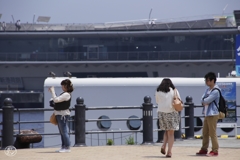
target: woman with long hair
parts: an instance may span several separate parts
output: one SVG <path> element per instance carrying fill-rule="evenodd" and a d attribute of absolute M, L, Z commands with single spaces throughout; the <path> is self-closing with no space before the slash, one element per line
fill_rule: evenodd
<path fill-rule="evenodd" d="M 178 91 L 175 87 L 171 80 L 168 78 L 164 78 L 161 83 L 157 88 L 156 92 L 155 93 L 156 103 L 158 104 L 158 108 L 157 113 L 158 111 L 159 124 L 160 130 L 164 130 L 165 131 L 163 139 L 163 144 L 161 148 L 161 153 L 165 155 L 166 154 L 166 157 L 171 158 L 172 154 L 172 149 L 174 141 L 174 131 L 179 129 L 180 118 L 179 114 L 174 108 L 172 104 L 173 104 L 174 94 L 176 93 L 179 98 L 181 99 Z M 167 155 L 166 152 L 166 147 L 168 143 L 168 148 Z"/>
<path fill-rule="evenodd" d="M 51 93 L 53 100 L 55 104 L 54 108 L 54 112 L 58 125 L 59 130 L 61 137 L 62 144 L 61 149 L 60 149 L 55 152 L 59 152 L 61 153 L 66 152 L 70 152 L 70 139 L 68 133 L 68 128 L 67 124 L 70 117 L 70 112 L 69 108 L 71 104 L 71 94 L 73 90 L 73 86 L 72 82 L 68 79 L 66 79 L 61 82 L 61 84 L 63 92 L 58 96 L 56 96 L 54 87 L 50 87 L 49 90 Z"/>

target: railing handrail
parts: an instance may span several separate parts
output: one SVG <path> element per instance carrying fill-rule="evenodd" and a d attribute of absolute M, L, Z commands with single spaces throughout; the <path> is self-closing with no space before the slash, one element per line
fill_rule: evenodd
<path fill-rule="evenodd" d="M 142 106 L 104 106 L 106 107 L 98 106 L 94 106 L 90 107 L 86 107 L 86 110 L 98 110 L 113 109 L 142 109 Z M 14 108 L 14 112 L 23 111 L 54 111 L 54 109 L 52 108 Z M 75 108 L 74 107 L 70 107 L 69 110 L 75 110 Z M 153 105 L 153 108 L 157 108 L 158 107 L 157 105 Z M 184 107 L 188 107 L 190 105 L 183 105 Z M 2 110 L 0 107 L 0 112 L 2 112 Z M 240 107 L 239 105 L 238 107 Z"/>
<path fill-rule="evenodd" d="M 233 52 L 233 50 L 203 50 L 199 51 L 195 50 L 189 51 L 132 51 L 124 52 L 126 51 L 112 52 L 97 52 L 90 54 L 86 52 L 39 52 L 35 53 L 27 52 L 17 52 L 11 53 L 3 52 L 5 53 L 0 53 L 0 57 L 2 62 L 11 62 L 15 61 L 19 62 L 23 61 L 36 62 L 50 62 L 54 61 L 58 62 L 67 61 L 71 62 L 72 61 L 129 61 L 134 61 L 139 60 L 137 61 L 156 60 L 171 60 L 175 61 L 180 60 L 214 60 L 222 60 L 220 59 L 227 60 L 235 60 L 234 54 L 228 54 Z"/>
<path fill-rule="evenodd" d="M 112 131 L 86 131 L 86 134 L 90 134 L 103 133 L 128 133 L 139 132 L 143 132 L 143 130 L 114 130 Z"/>
<path fill-rule="evenodd" d="M 86 119 L 85 122 L 92 122 L 105 121 L 121 121 L 134 120 L 142 120 L 142 118 L 112 118 L 110 119 Z"/>
<path fill-rule="evenodd" d="M 101 107 L 86 107 L 86 110 L 101 110 L 116 109 L 142 109 L 142 106 L 109 106 L 103 107 L 99 106 Z"/>
<path fill-rule="evenodd" d="M 52 108 L 14 108 L 14 112 L 29 111 L 54 111 L 54 109 Z M 69 110 L 75 110 L 75 108 L 69 108 Z M 1 112 L 4 110 L 0 109 L 0 113 Z"/>
<path fill-rule="evenodd" d="M 225 51 L 232 52 L 232 50 L 190 50 L 182 51 L 184 50 L 176 51 L 159 51 L 150 50 L 146 51 L 119 51 L 103 52 L 105 51 L 91 52 L 92 53 L 157 53 L 155 52 L 163 53 L 167 53 L 165 52 L 172 53 L 178 53 L 195 52 L 202 52 L 206 53 L 213 52 L 220 52 Z M 0 52 L 0 56 L 2 54 L 37 54 L 35 55 L 40 54 L 61 54 L 78 53 L 88 53 L 86 52 L 70 52 L 72 51 L 64 52 L 43 52 L 39 51 L 34 53 L 32 52 Z"/>

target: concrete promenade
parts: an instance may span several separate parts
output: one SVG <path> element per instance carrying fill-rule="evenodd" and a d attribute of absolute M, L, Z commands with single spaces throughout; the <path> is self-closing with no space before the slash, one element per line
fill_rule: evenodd
<path fill-rule="evenodd" d="M 70 160 L 139 160 L 158 159 L 162 159 L 167 158 L 160 153 L 160 149 L 161 143 L 156 143 L 152 145 L 135 145 L 131 146 L 127 145 L 117 146 L 99 146 L 77 147 L 71 147 L 71 153 L 58 153 L 54 152 L 59 148 L 47 148 L 25 149 L 18 149 L 15 156 L 10 157 L 5 154 L 4 150 L 0 150 L 0 160 L 46 160 L 61 160 L 65 159 Z M 172 158 L 170 159 L 177 160 L 201 160 L 205 159 L 230 160 L 240 160 L 240 140 L 235 139 L 231 139 L 219 139 L 219 143 L 220 147 L 219 152 L 219 156 L 217 157 L 196 156 L 195 153 L 200 149 L 201 143 L 201 139 L 187 140 L 180 141 L 176 141 L 174 145 Z"/>

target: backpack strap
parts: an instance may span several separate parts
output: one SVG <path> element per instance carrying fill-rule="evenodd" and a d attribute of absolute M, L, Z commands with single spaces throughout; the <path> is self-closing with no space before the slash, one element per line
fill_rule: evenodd
<path fill-rule="evenodd" d="M 218 90 L 218 91 L 220 95 L 220 98 L 222 96 L 221 91 L 217 88 L 213 88 L 211 92 L 214 90 Z M 218 109 L 219 111 L 219 108 L 215 100 L 213 101 L 215 105 Z"/>

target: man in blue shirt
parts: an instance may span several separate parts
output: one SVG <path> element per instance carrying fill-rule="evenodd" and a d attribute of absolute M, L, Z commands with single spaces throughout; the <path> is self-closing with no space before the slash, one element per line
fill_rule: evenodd
<path fill-rule="evenodd" d="M 216 77 L 215 73 L 211 72 L 210 72 L 205 75 L 205 82 L 208 87 L 205 92 L 202 98 L 201 102 L 204 108 L 203 107 L 203 112 L 205 116 L 204 121 L 202 134 L 203 134 L 202 146 L 199 152 L 196 153 L 196 156 L 197 155 L 218 156 L 218 148 L 219 148 L 216 130 L 217 128 L 217 124 L 219 117 L 219 115 L 218 106 L 215 106 L 219 104 L 220 95 L 218 90 L 211 90 L 214 88 L 220 88 L 215 84 L 216 82 Z M 208 154 L 209 141 L 209 137 L 211 138 L 212 146 L 212 152 L 211 150 Z M 215 101 L 216 103 L 213 102 Z"/>

